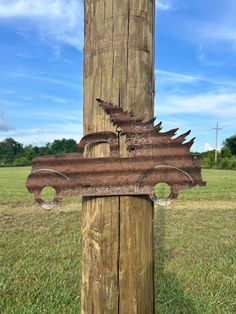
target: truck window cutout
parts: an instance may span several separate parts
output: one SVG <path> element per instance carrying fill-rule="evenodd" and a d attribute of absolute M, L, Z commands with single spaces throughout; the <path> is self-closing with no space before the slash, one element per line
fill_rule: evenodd
<path fill-rule="evenodd" d="M 86 158 L 91 158 L 98 157 L 100 158 L 105 157 L 109 157 L 111 154 L 110 145 L 106 142 L 102 142 L 96 143 L 96 142 L 94 143 L 88 143 L 85 147 L 83 156 Z"/>

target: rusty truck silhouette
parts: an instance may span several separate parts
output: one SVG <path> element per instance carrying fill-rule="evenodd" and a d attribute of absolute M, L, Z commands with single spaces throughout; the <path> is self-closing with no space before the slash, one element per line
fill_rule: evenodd
<path fill-rule="evenodd" d="M 155 119 L 145 122 L 143 118 L 132 112 L 128 112 L 110 103 L 98 99 L 99 104 L 109 117 L 111 122 L 116 128 L 117 132 L 108 131 L 92 133 L 84 136 L 79 143 L 77 153 L 60 154 L 53 156 L 43 156 L 34 158 L 32 162 L 32 171 L 27 180 L 26 185 L 30 193 L 34 194 L 35 201 L 45 208 L 51 208 L 61 202 L 64 196 L 78 195 L 83 196 L 142 195 L 149 195 L 152 200 L 161 205 L 166 204 L 177 198 L 179 191 L 198 186 L 206 185 L 201 176 L 201 162 L 199 157 L 190 155 L 190 149 L 195 139 L 185 143 L 185 139 L 191 133 L 189 131 L 177 137 L 174 137 L 178 129 L 174 129 L 167 132 L 161 132 L 161 122 L 154 126 Z M 110 157 L 85 158 L 85 150 L 87 146 L 93 144 L 106 143 L 110 146 Z M 170 187 L 170 195 L 165 199 L 159 199 L 154 190 L 154 186 L 159 183 L 167 183 Z M 45 202 L 40 195 L 43 188 L 48 186 L 53 187 L 56 192 L 54 200 L 50 202 Z M 120 136 L 126 136 L 127 157 L 120 157 Z"/>

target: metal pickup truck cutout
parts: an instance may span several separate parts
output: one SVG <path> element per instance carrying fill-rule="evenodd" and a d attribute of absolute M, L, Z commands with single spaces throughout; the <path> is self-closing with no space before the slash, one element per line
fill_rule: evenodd
<path fill-rule="evenodd" d="M 155 119 L 145 122 L 142 117 L 136 115 L 132 112 L 124 111 L 121 107 L 117 107 L 110 103 L 98 99 L 99 106 L 109 115 L 110 120 L 117 128 L 117 133 L 106 131 L 89 134 L 83 137 L 78 146 L 78 152 L 51 156 L 43 156 L 34 158 L 32 162 L 32 171 L 27 180 L 26 185 L 30 193 L 34 194 L 35 201 L 42 207 L 49 209 L 59 204 L 65 196 L 111 196 L 134 195 L 149 195 L 152 200 L 160 205 L 165 205 L 177 198 L 179 191 L 191 188 L 197 185 L 202 186 L 206 183 L 202 181 L 200 159 L 196 156 L 191 156 L 189 151 L 195 139 L 184 144 L 185 138 L 191 133 L 189 131 L 177 137 L 173 138 L 178 129 L 174 129 L 167 132 L 161 132 L 161 122 L 154 126 Z M 90 158 L 84 157 L 84 151 L 88 144 L 107 143 L 110 147 L 110 157 Z M 170 187 L 171 191 L 167 199 L 159 199 L 153 188 L 159 183 L 167 183 Z M 42 189 L 49 186 L 56 190 L 55 200 L 46 203 L 40 196 Z M 119 135 L 125 135 L 127 148 L 130 153 L 130 157 L 120 157 L 119 140 Z"/>

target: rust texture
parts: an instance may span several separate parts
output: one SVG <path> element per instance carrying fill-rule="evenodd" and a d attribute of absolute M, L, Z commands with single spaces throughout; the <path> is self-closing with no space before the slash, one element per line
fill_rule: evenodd
<path fill-rule="evenodd" d="M 161 205 L 165 205 L 177 198 L 179 191 L 198 186 L 206 185 L 201 176 L 201 163 L 199 157 L 190 155 L 190 149 L 195 139 L 185 143 L 185 139 L 190 133 L 190 131 L 174 138 L 178 129 L 174 129 L 167 132 L 161 132 L 161 123 L 154 125 L 155 119 L 147 121 L 133 112 L 125 112 L 121 107 L 117 107 L 110 103 L 97 99 L 98 103 L 107 114 L 112 122 L 116 127 L 117 133 L 107 131 L 88 134 L 82 138 L 78 146 L 78 153 L 70 153 L 51 156 L 34 157 L 32 164 L 32 171 L 27 180 L 26 185 L 30 193 L 34 194 L 35 201 L 45 208 L 51 208 L 62 201 L 63 196 L 70 196 L 74 195 L 87 196 L 135 195 L 149 195 L 152 200 Z M 107 143 L 110 147 L 110 157 L 88 158 L 84 157 L 85 148 L 91 145 L 95 145 L 101 143 Z M 154 191 L 154 186 L 159 183 L 167 183 L 171 189 L 168 199 L 158 199 Z M 40 194 L 43 188 L 48 186 L 52 187 L 57 191 L 54 200 L 47 203 L 41 199 Z M 129 151 L 129 157 L 120 157 L 119 142 L 122 136 L 126 137 L 127 150 Z"/>

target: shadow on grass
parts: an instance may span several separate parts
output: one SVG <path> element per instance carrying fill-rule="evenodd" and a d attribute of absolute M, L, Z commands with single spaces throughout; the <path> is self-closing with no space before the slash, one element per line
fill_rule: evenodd
<path fill-rule="evenodd" d="M 161 314 L 179 314 L 177 313 L 186 314 L 197 314 L 194 304 L 185 294 L 181 288 L 179 283 L 176 274 L 172 273 L 165 269 L 165 265 L 166 261 L 170 258 L 170 252 L 166 249 L 166 245 L 165 240 L 166 237 L 165 208 L 159 206 L 156 211 L 155 216 L 155 291 L 156 313 Z"/>

